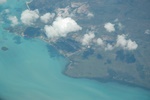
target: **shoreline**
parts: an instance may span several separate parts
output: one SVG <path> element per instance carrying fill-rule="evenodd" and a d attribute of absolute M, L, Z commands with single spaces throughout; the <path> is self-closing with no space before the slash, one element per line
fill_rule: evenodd
<path fill-rule="evenodd" d="M 72 67 L 70 66 L 75 62 L 70 59 L 69 58 L 65 53 L 61 52 L 59 51 L 61 50 L 59 50 L 52 44 L 51 43 L 49 40 L 42 36 L 40 37 L 34 37 L 37 38 L 45 42 L 49 45 L 53 46 L 57 51 L 58 53 L 68 59 L 69 63 L 68 61 L 68 65 L 67 63 L 65 67 L 62 71 L 62 73 L 67 76 L 73 78 L 82 79 L 83 78 L 87 79 L 94 80 L 105 83 L 112 82 L 113 82 L 125 85 L 134 87 L 138 87 L 143 89 L 148 90 L 150 91 L 150 88 L 149 88 L 142 86 L 139 85 L 134 83 L 130 83 L 123 81 L 112 79 L 108 77 L 104 78 L 106 77 L 102 78 L 98 78 L 94 77 L 96 78 L 92 77 L 94 78 L 90 77 L 81 77 L 83 76 L 79 77 L 72 76 L 66 73 L 66 70 Z M 30 10 L 29 4 L 34 0 L 29 0 L 31 1 L 27 1 L 26 4 L 27 8 Z M 26 37 L 22 34 L 21 35 L 22 37 Z"/>
<path fill-rule="evenodd" d="M 84 78 L 85 79 L 96 80 L 96 81 L 105 83 L 114 82 L 116 83 L 125 85 L 135 87 L 141 88 L 147 90 L 149 90 L 150 92 L 150 88 L 139 85 L 138 84 L 130 83 L 123 81 L 112 79 L 108 77 L 104 78 L 106 77 L 102 78 L 100 78 L 96 77 L 98 78 L 94 77 L 93 78 L 91 77 L 81 77 L 83 76 L 79 77 L 78 76 L 76 77 L 77 76 L 72 76 L 66 73 L 67 69 L 73 68 L 70 66 L 75 62 L 68 57 L 70 56 L 68 56 L 63 52 L 62 52 L 55 47 L 48 39 L 43 36 L 39 36 L 41 37 L 34 37 L 34 39 L 39 39 L 44 42 L 56 49 L 59 54 L 64 57 L 68 60 L 68 62 L 62 71 L 61 70 L 62 74 L 64 74 L 66 76 L 73 78 L 80 79 Z M 33 38 L 31 37 L 27 37 L 27 36 L 23 34 L 23 31 L 22 34 L 15 33 L 15 34 L 20 36 L 22 37 Z"/>
<path fill-rule="evenodd" d="M 115 80 L 108 77 L 104 78 L 100 78 L 92 77 L 94 78 L 90 77 L 80 77 L 72 76 L 66 73 L 66 70 L 72 67 L 70 67 L 74 62 L 70 59 L 69 59 L 67 55 L 61 52 L 60 53 L 60 49 L 59 51 L 53 44 L 50 44 L 52 43 L 45 38 L 43 37 L 36 37 L 33 39 L 39 39 L 51 46 L 56 49 L 59 54 L 69 60 L 68 61 L 68 62 L 62 71 L 62 74 L 66 75 L 65 76 L 77 79 L 85 79 L 94 80 L 99 82 L 106 83 L 112 82 L 117 83 L 123 85 L 134 87 L 140 88 L 146 90 L 150 91 L 150 88 L 148 88 L 143 86 L 137 85 L 139 84 L 130 83 L 118 80 Z M 18 35 L 22 37 L 27 37 L 22 34 L 19 35 L 20 34 L 16 34 Z M 29 36 L 28 38 L 30 38 Z"/>
<path fill-rule="evenodd" d="M 108 77 L 106 78 L 96 78 L 92 77 L 94 78 L 90 77 L 92 78 L 88 77 L 77 77 L 69 75 L 66 73 L 65 72 L 69 65 L 72 65 L 70 63 L 72 63 L 71 61 L 69 64 L 67 64 L 65 68 L 62 72 L 62 75 L 63 73 L 66 77 L 67 76 L 71 78 L 78 79 L 87 79 L 92 80 L 103 83 L 109 83 L 113 82 L 113 83 L 122 85 L 129 86 L 135 88 L 143 89 L 150 92 L 150 88 L 149 88 L 142 86 L 141 86 L 137 84 L 125 82 L 117 80 L 112 79 Z"/>

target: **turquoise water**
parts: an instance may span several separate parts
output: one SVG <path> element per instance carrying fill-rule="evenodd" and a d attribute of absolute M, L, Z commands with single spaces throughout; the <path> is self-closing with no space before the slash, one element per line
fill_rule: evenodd
<path fill-rule="evenodd" d="M 140 88 L 127 86 L 118 84 L 116 83 L 101 83 L 93 80 L 83 79 L 76 79 L 68 77 L 62 74 L 62 72 L 68 62 L 68 60 L 62 56 L 58 54 L 54 58 L 49 55 L 53 52 L 49 52 L 46 43 L 38 39 L 26 39 L 24 38 L 8 32 L 3 29 L 4 25 L 0 24 L 0 47 L 5 46 L 9 48 L 7 51 L 4 51 L 0 50 L 0 99 L 9 100 L 150 100 L 150 91 L 145 90 Z M 12 10 L 14 6 L 15 8 L 16 3 L 14 3 L 12 7 Z M 10 0 L 9 3 L 5 4 L 5 6 L 9 6 Z M 16 39 L 13 39 L 17 37 L 19 42 L 18 43 Z M 19 17 L 18 13 L 14 11 L 13 15 L 14 14 L 17 13 Z M 22 1 L 21 4 L 25 4 Z"/>

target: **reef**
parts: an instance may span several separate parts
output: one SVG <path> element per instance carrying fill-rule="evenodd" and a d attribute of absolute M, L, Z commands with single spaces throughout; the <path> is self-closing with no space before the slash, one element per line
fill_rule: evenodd
<path fill-rule="evenodd" d="M 2 49 L 0 50 L 7 51 L 8 49 L 8 48 L 4 46 L 0 48 Z"/>

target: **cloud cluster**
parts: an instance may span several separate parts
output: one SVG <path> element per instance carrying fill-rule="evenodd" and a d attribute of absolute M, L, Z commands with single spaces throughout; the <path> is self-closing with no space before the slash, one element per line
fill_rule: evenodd
<path fill-rule="evenodd" d="M 84 34 L 83 38 L 81 42 L 82 42 L 82 45 L 87 46 L 89 46 L 92 41 L 95 37 L 95 34 L 92 32 L 87 33 L 89 34 Z"/>
<path fill-rule="evenodd" d="M 22 12 L 21 16 L 21 20 L 23 24 L 28 25 L 33 25 L 33 24 L 39 17 L 39 13 L 38 9 L 34 10 L 33 11 L 31 10 L 26 10 Z"/>
<path fill-rule="evenodd" d="M 110 32 L 114 32 L 115 31 L 115 27 L 114 26 L 116 25 L 109 22 L 104 24 L 104 29 L 105 27 L 106 31 Z"/>
<path fill-rule="evenodd" d="M 9 20 L 11 21 L 11 26 L 15 26 L 19 24 L 18 20 L 16 16 L 9 16 L 8 19 Z"/>
<path fill-rule="evenodd" d="M 56 38 L 68 36 L 66 35 L 71 32 L 75 32 L 78 31 L 82 29 L 76 22 L 76 21 L 69 17 L 65 18 L 59 17 L 57 17 L 53 23 L 51 24 L 53 25 L 48 26 L 50 25 L 45 25 L 44 29 L 48 38 L 55 39 Z"/>
<path fill-rule="evenodd" d="M 8 1 L 6 0 L 0 0 L 0 4 L 2 4 Z"/>
<path fill-rule="evenodd" d="M 52 13 L 48 13 L 44 14 L 44 15 L 40 17 L 40 19 L 43 23 L 47 23 L 55 17 L 55 13 L 50 14 Z"/>
<path fill-rule="evenodd" d="M 117 42 L 109 43 L 108 44 L 107 39 L 106 41 L 102 38 L 98 37 L 100 38 L 96 38 L 94 33 L 92 32 L 87 33 L 89 34 L 84 34 L 84 35 L 81 41 L 82 45 L 89 47 L 94 44 L 95 45 L 101 46 L 101 48 L 103 48 L 105 50 L 112 50 L 119 47 L 123 48 L 125 50 L 136 50 L 138 46 L 138 44 L 134 41 L 133 41 L 130 39 L 126 39 L 126 35 L 122 34 L 123 35 L 118 35 L 116 41 Z"/>
<path fill-rule="evenodd" d="M 54 39 L 54 41 L 61 37 L 65 37 L 69 34 L 67 33 L 75 32 L 83 29 L 79 26 L 75 20 L 74 20 L 70 17 L 68 17 L 72 15 L 68 12 L 70 11 L 70 7 L 67 7 L 63 9 L 57 9 L 56 14 L 57 12 L 57 16 L 56 18 L 53 22 L 52 25 L 45 25 L 44 28 L 45 33 L 48 38 L 53 41 Z M 132 39 L 126 39 L 126 35 L 122 34 L 123 35 L 118 35 L 117 38 L 116 42 L 112 43 L 108 43 L 104 38 L 96 38 L 94 32 L 92 31 L 88 32 L 90 33 L 84 34 L 84 35 L 80 41 L 84 47 L 85 46 L 90 47 L 94 43 L 99 46 L 106 50 L 112 50 L 116 48 L 116 47 L 120 47 L 126 50 L 133 50 L 137 49 L 138 46 L 136 42 L 131 40 Z M 34 22 L 39 18 L 43 23 L 47 23 L 52 20 L 55 16 L 55 14 L 53 13 L 47 13 L 41 16 L 39 16 L 39 11 L 37 10 L 26 10 L 22 12 L 21 16 L 21 20 L 23 24 L 28 25 L 33 25 Z M 88 6 L 84 5 L 82 5 L 74 4 L 72 8 L 75 8 L 77 13 L 83 13 L 87 12 L 88 15 L 86 16 L 90 17 L 94 17 L 94 15 L 87 10 Z M 104 28 L 109 32 L 114 32 L 115 30 L 115 24 L 113 24 L 109 22 L 107 22 L 106 24 L 105 22 Z M 14 15 L 13 17 L 9 17 L 9 19 L 12 23 L 12 26 L 14 26 L 18 24 L 18 20 Z M 120 31 L 123 27 L 121 23 L 118 23 L 118 29 L 120 29 Z M 145 33 L 149 33 L 149 30 L 145 32 Z M 118 20 L 115 21 L 118 22 Z"/>
<path fill-rule="evenodd" d="M 122 47 L 124 49 L 129 50 L 133 50 L 137 49 L 138 46 L 136 42 L 131 40 L 132 39 L 128 39 L 127 41 L 126 36 L 127 35 L 121 34 L 123 35 L 118 35 L 117 38 L 116 46 L 118 47 Z"/>

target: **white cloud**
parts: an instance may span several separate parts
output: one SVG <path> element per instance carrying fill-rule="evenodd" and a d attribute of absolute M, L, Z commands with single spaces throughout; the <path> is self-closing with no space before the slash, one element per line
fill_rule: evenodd
<path fill-rule="evenodd" d="M 0 0 L 0 4 L 2 4 L 8 1 L 6 0 Z"/>
<path fill-rule="evenodd" d="M 103 40 L 100 38 L 99 37 L 96 41 L 97 44 L 101 46 L 105 45 L 104 44 Z"/>
<path fill-rule="evenodd" d="M 68 33 L 73 32 L 74 32 L 78 31 L 82 29 L 76 22 L 76 21 L 69 17 L 65 18 L 59 17 L 57 17 L 53 23 L 52 26 L 45 25 L 44 29 L 48 38 L 55 39 L 61 37 L 65 37 Z"/>
<path fill-rule="evenodd" d="M 150 30 L 148 28 L 146 31 L 145 29 L 145 34 L 150 34 Z"/>
<path fill-rule="evenodd" d="M 89 18 L 93 18 L 94 16 L 94 14 L 90 12 L 87 14 L 88 19 Z"/>
<path fill-rule="evenodd" d="M 138 46 L 136 42 L 129 39 L 128 41 L 127 39 L 127 49 L 129 50 L 133 50 L 137 49 Z"/>
<path fill-rule="evenodd" d="M 18 20 L 16 16 L 9 16 L 8 19 L 9 20 L 11 21 L 11 26 L 15 26 L 19 24 Z"/>
<path fill-rule="evenodd" d="M 115 27 L 114 26 L 116 25 L 109 22 L 107 23 L 105 23 L 104 27 L 106 30 L 106 31 L 110 32 L 114 32 L 115 31 Z"/>
<path fill-rule="evenodd" d="M 95 35 L 93 32 L 89 32 L 88 34 L 84 34 L 82 41 L 81 39 L 82 45 L 89 46 L 93 39 L 94 39 Z"/>
<path fill-rule="evenodd" d="M 113 50 L 114 48 L 114 46 L 108 43 L 105 48 L 105 50 Z"/>
<path fill-rule="evenodd" d="M 24 23 L 26 25 L 33 25 L 35 21 L 39 18 L 39 13 L 38 9 L 34 10 L 33 11 L 31 10 L 27 10 L 23 11 L 21 15 L 21 19 L 22 23 Z"/>
<path fill-rule="evenodd" d="M 117 41 L 116 46 L 118 47 L 122 47 L 124 49 L 129 50 L 133 50 L 137 49 L 138 46 L 136 42 L 131 40 L 132 39 L 128 39 L 127 41 L 126 36 L 127 35 L 121 34 L 123 35 L 118 35 L 117 37 Z"/>
<path fill-rule="evenodd" d="M 55 13 L 50 14 L 52 13 L 47 13 L 45 14 L 44 15 L 40 17 L 40 19 L 42 22 L 47 23 L 54 18 L 55 14 Z"/>

